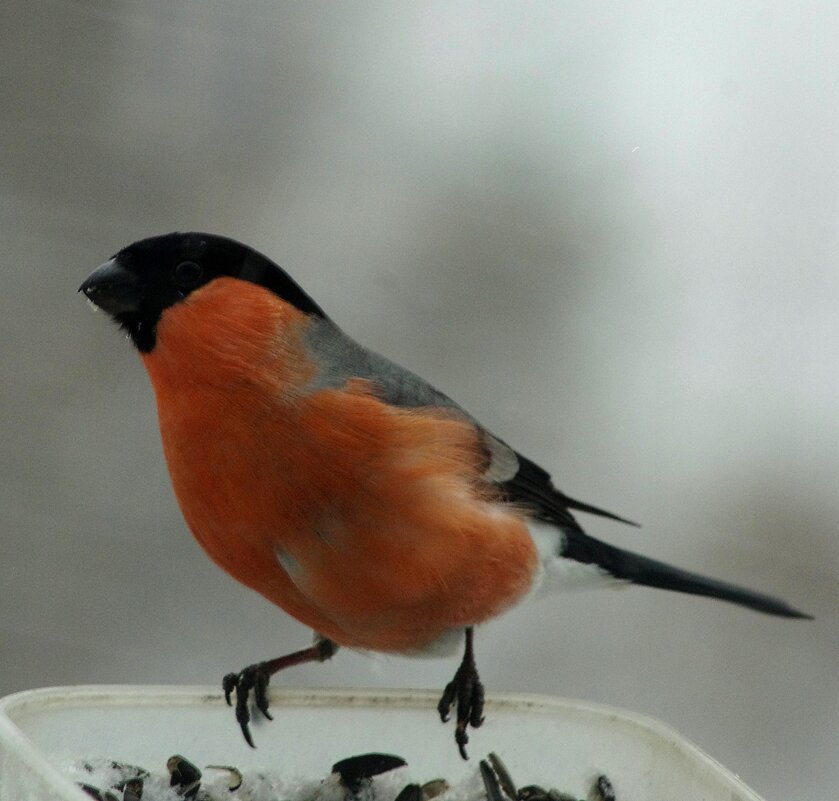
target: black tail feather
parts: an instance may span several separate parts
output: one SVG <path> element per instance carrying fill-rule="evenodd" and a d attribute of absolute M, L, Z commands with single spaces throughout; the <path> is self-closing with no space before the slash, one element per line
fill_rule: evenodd
<path fill-rule="evenodd" d="M 563 556 L 583 562 L 597 565 L 615 577 L 641 585 L 724 600 L 768 614 L 792 618 L 812 619 L 812 616 L 798 611 L 783 600 L 677 568 L 656 560 L 615 547 L 576 531 L 568 531 L 566 535 L 566 545 Z"/>
<path fill-rule="evenodd" d="M 509 500 L 529 508 L 537 519 L 553 522 L 560 527 L 580 530 L 579 525 L 568 510 L 573 509 L 639 527 L 639 524 L 587 503 L 571 498 L 555 487 L 548 472 L 516 451 L 519 468 L 514 477 L 504 482 L 500 485 Z"/>
<path fill-rule="evenodd" d="M 567 508 L 606 518 L 632 526 L 640 528 L 640 524 L 605 510 L 569 497 L 563 493 L 562 498 L 563 502 Z"/>

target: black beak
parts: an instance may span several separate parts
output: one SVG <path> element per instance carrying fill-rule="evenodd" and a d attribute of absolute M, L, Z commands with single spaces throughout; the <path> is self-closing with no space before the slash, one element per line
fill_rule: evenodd
<path fill-rule="evenodd" d="M 94 304 L 113 316 L 130 312 L 137 312 L 142 296 L 141 286 L 135 274 L 125 268 L 115 259 L 111 259 L 95 270 L 78 289 Z"/>

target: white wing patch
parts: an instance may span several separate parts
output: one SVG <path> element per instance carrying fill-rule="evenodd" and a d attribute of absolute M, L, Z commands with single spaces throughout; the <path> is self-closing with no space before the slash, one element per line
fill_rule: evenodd
<path fill-rule="evenodd" d="M 280 566 L 299 589 L 303 576 L 303 570 L 298 560 L 289 552 L 280 546 L 275 544 L 274 550 L 277 561 Z"/>
<path fill-rule="evenodd" d="M 519 469 L 519 462 L 514 450 L 485 431 L 484 442 L 490 457 L 489 463 L 483 475 L 484 479 L 491 483 L 502 483 L 511 479 L 516 475 Z"/>

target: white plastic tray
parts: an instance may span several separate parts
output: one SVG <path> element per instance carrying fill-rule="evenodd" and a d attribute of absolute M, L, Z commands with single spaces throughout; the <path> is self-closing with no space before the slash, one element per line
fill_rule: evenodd
<path fill-rule="evenodd" d="M 55 765 L 61 759 L 109 758 L 162 771 L 170 755 L 180 752 L 196 764 L 234 764 L 245 771 L 258 767 L 287 772 L 289 777 L 312 779 L 324 777 L 337 759 L 369 751 L 391 752 L 407 759 L 412 778 L 422 781 L 441 776 L 455 782 L 476 771 L 478 760 L 492 750 L 500 754 L 518 785 L 534 783 L 584 795 L 597 773 L 608 774 L 620 799 L 635 801 L 762 801 L 757 795 L 724 768 L 663 723 L 627 711 L 561 698 L 517 695 L 493 695 L 486 701 L 486 723 L 471 734 L 469 763 L 461 761 L 452 738 L 452 724 L 442 725 L 436 715 L 437 693 L 419 691 L 274 690 L 270 695 L 275 722 L 259 721 L 252 727 L 258 750 L 248 749 L 221 694 L 212 688 L 87 686 L 26 691 L 0 699 L 0 800 L 5 801 L 90 801 Z"/>

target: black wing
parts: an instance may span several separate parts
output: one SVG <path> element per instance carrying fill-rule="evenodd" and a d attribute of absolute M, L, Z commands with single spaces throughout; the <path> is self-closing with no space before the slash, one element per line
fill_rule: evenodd
<path fill-rule="evenodd" d="M 498 483 L 507 499 L 512 502 L 521 504 L 532 510 L 536 518 L 565 527 L 579 530 L 580 527 L 569 510 L 575 510 L 607 518 L 634 526 L 638 524 L 610 512 L 572 498 L 566 495 L 554 486 L 549 473 L 535 463 L 518 453 L 514 452 L 520 467 L 513 477 Z"/>

